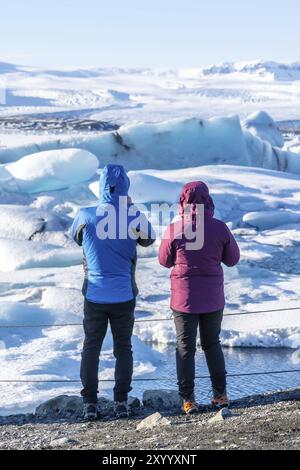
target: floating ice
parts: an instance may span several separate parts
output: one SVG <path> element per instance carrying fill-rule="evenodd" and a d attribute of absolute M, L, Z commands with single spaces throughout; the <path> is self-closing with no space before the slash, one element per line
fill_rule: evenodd
<path fill-rule="evenodd" d="M 246 213 L 243 217 L 242 221 L 248 224 L 261 230 L 266 230 L 274 228 L 278 226 L 300 222 L 300 213 L 290 211 L 282 210 L 273 211 L 263 211 Z"/>
<path fill-rule="evenodd" d="M 40 210 L 25 205 L 1 204 L 0 207 L 0 215 L 1 237 L 4 238 L 27 240 L 32 239 L 36 234 L 44 232 L 46 230 L 52 230 L 61 231 L 65 225 L 62 221 L 66 219 L 63 214 L 62 219 L 52 211 Z M 71 219 L 69 221 L 70 224 Z"/>
<path fill-rule="evenodd" d="M 58 267 L 71 266 L 81 264 L 82 260 L 82 254 L 80 249 L 66 249 L 56 245 L 34 242 L 0 238 L 0 250 L 1 254 L 0 261 L 0 271 L 9 271 L 19 269 L 42 267 Z"/>
<path fill-rule="evenodd" d="M 262 347 L 267 348 L 280 347 L 296 349 L 300 347 L 300 339 L 299 312 L 294 312 L 278 312 L 266 314 L 248 315 L 234 317 L 224 316 L 221 338 L 222 344 L 229 347 Z M 136 324 L 135 330 L 141 340 L 163 345 L 176 344 L 176 339 L 175 328 L 172 320 L 169 322 L 146 323 Z"/>
<path fill-rule="evenodd" d="M 282 135 L 279 130 L 276 124 L 269 114 L 263 111 L 259 111 L 250 115 L 243 123 L 244 127 L 250 131 L 254 135 L 259 137 L 263 140 L 267 141 L 272 145 L 278 147 L 284 147 L 284 141 Z"/>
<path fill-rule="evenodd" d="M 31 192 L 66 187 L 77 182 L 86 180 L 94 174 L 97 166 L 94 158 L 91 157 L 91 167 L 87 157 L 79 153 L 80 148 L 92 153 L 98 157 L 101 167 L 112 162 L 124 165 L 127 170 L 183 168 L 211 164 L 228 164 L 260 167 L 300 174 L 300 164 L 298 155 L 271 145 L 268 141 L 263 140 L 252 133 L 246 128 L 242 129 L 238 115 L 230 117 L 205 119 L 195 118 L 179 118 L 157 123 L 141 123 L 123 126 L 117 131 L 105 132 L 98 135 L 91 135 L 65 136 L 58 140 L 51 138 L 43 140 L 40 144 L 40 149 L 64 149 L 65 155 L 73 155 L 73 160 L 70 164 L 71 171 L 62 164 L 63 157 L 59 158 L 60 152 L 54 153 L 53 161 L 58 160 L 57 170 L 50 170 L 43 173 L 43 167 L 47 168 L 48 157 L 44 157 L 46 163 L 41 165 L 41 161 L 34 160 L 33 174 L 37 174 L 32 182 L 31 169 L 27 170 L 28 160 L 16 162 L 6 167 L 14 176 L 22 178 L 20 187 Z M 28 146 L 17 146 L 7 149 L 0 149 L 0 161 L 12 161 L 28 153 L 30 148 L 35 148 Z M 71 149 L 77 150 L 74 156 Z M 67 179 L 61 180 L 62 176 Z M 26 176 L 22 176 L 23 171 Z"/>
<path fill-rule="evenodd" d="M 76 149 L 65 149 L 40 152 L 28 155 L 13 163 L 7 165 L 6 169 L 14 178 L 21 191 L 32 193 L 63 189 L 89 179 L 94 175 L 98 166 L 98 160 L 94 155 L 87 151 L 74 148 Z"/>
<path fill-rule="evenodd" d="M 171 204 L 177 202 L 179 199 L 180 192 L 182 188 L 182 184 L 165 180 L 149 175 L 138 172 L 130 171 L 128 175 L 130 179 L 130 188 L 129 193 L 135 203 L 154 202 L 166 202 Z"/>
<path fill-rule="evenodd" d="M 258 166 L 291 170 L 290 154 L 277 149 L 275 154 L 271 144 L 256 137 L 247 130 L 238 130 L 234 118 L 228 127 L 241 136 L 242 166 L 234 166 L 228 157 L 227 165 L 215 165 L 212 157 L 215 144 L 213 136 L 219 138 L 222 126 L 221 120 L 210 123 L 212 133 L 207 141 L 211 146 L 210 165 L 202 165 L 202 154 L 206 149 L 193 135 L 199 124 L 198 120 L 169 121 L 167 131 L 161 134 L 162 125 L 150 125 L 148 137 L 143 133 L 149 125 L 132 126 L 125 136 L 121 127 L 120 136 L 109 133 L 105 137 L 88 135 L 87 142 L 92 138 L 102 167 L 107 157 L 101 142 L 113 143 L 117 152 L 116 160 L 122 157 L 128 164 L 126 168 L 138 164 L 144 170 L 131 172 L 131 194 L 135 203 L 165 200 L 174 203 L 181 185 L 192 180 L 203 180 L 208 184 L 216 205 L 216 213 L 234 229 L 242 250 L 241 262 L 236 269 L 225 270 L 225 284 L 227 309 L 231 311 L 264 309 L 299 305 L 300 294 L 297 253 L 299 241 L 298 212 L 300 197 L 300 179 L 295 175 L 262 168 L 251 168 L 245 165 L 254 164 Z M 40 242 L 20 240 L 30 237 L 32 230 L 40 229 L 38 217 L 46 218 L 52 213 L 54 218 L 73 217 L 78 206 L 96 203 L 86 180 L 66 189 L 38 195 L 11 193 L 13 205 L 0 206 L 0 225 L 5 226 L 2 230 L 0 268 L 0 324 L 59 323 L 82 323 L 82 250 L 71 245 L 62 248 L 66 227 L 36 234 L 33 239 Z M 83 334 L 81 326 L 59 328 L 0 329 L 0 369 L 2 378 L 13 379 L 59 380 L 78 378 Z M 223 319 L 222 344 L 231 347 L 275 347 L 294 348 L 295 354 L 300 345 L 299 316 L 297 312 L 230 317 Z M 141 249 L 137 270 L 137 282 L 141 292 L 137 300 L 136 319 L 161 319 L 169 316 L 169 272 L 158 265 L 155 255 L 157 244 L 146 249 Z M 166 365 L 159 361 L 167 356 L 154 354 L 167 348 L 176 341 L 174 323 L 170 321 L 136 323 L 134 340 L 135 376 L 165 375 Z M 31 411 L 40 401 L 67 392 L 79 393 L 80 384 L 40 384 L 14 384 L 6 386 L 1 406 L 0 413 Z M 100 363 L 100 377 L 112 379 L 114 372 L 114 361 L 111 337 L 107 337 L 103 348 Z M 6 188 L 9 181 L 17 181 L 4 166 L 0 167 L 0 180 Z M 181 128 L 184 124 L 189 134 L 184 142 L 177 145 L 175 127 Z M 151 170 L 145 170 L 148 162 L 140 150 L 144 144 L 148 156 L 152 150 Z M 269 227 L 290 223 L 277 230 L 263 231 L 267 219 Z M 114 386 L 110 383 L 100 383 L 102 394 Z M 299 156 L 292 154 L 293 164 L 297 171 Z M 261 228 L 259 233 L 245 224 Z M 24 197 L 23 202 L 18 199 L 18 207 L 13 198 Z M 158 222 L 154 214 L 151 220 L 155 226 Z M 179 130 L 180 139 L 185 139 L 185 133 Z M 20 227 L 16 230 L 13 225 L 16 219 Z M 281 363 L 277 368 L 290 368 Z M 175 169 L 186 164 L 190 168 Z M 186 144 L 189 161 L 184 152 Z M 92 187 L 98 188 L 98 180 Z M 158 131 L 154 139 L 153 130 Z M 168 169 L 159 171 L 160 166 Z"/>
<path fill-rule="evenodd" d="M 130 171 L 128 175 L 130 179 L 130 184 L 129 193 L 134 203 L 161 202 L 166 202 L 171 204 L 178 201 L 182 186 L 180 183 L 172 182 L 140 172 Z M 90 184 L 89 186 L 92 192 L 99 198 L 99 182 L 97 181 Z"/>
<path fill-rule="evenodd" d="M 60 287 L 52 286 L 48 286 L 43 289 L 42 294 L 41 303 L 43 307 L 53 311 L 53 315 L 57 318 L 57 323 L 62 323 L 64 320 L 69 323 L 81 321 L 82 317 L 83 307 L 83 297 L 80 289 L 76 288 L 66 287 L 68 286 Z"/>
<path fill-rule="evenodd" d="M 27 240 L 32 237 L 34 233 L 40 232 L 46 224 L 45 220 L 41 213 L 27 206 L 7 205 L 0 205 L 0 215 L 1 237 L 6 238 Z"/>
<path fill-rule="evenodd" d="M 0 325 L 8 327 L 10 325 L 39 325 L 45 323 L 53 323 L 54 315 L 47 309 L 43 309 L 36 305 L 30 305 L 23 302 L 1 302 L 0 321 Z M 3 336 L 3 329 L 0 334 Z M 32 334 L 32 330 L 30 333 Z M 11 335 L 11 329 L 10 332 Z"/>

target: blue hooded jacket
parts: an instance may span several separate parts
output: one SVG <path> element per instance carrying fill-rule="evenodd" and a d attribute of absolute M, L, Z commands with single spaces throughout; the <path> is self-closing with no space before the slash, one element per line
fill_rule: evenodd
<path fill-rule="evenodd" d="M 85 278 L 83 289 L 83 294 L 88 301 L 103 304 L 117 303 L 132 300 L 138 293 L 135 282 L 136 250 L 137 243 L 146 247 L 155 242 L 155 236 L 150 224 L 145 218 L 142 231 L 140 221 L 144 219 L 140 212 L 132 211 L 134 215 L 128 213 L 129 208 L 133 209 L 133 204 L 127 201 L 130 182 L 124 168 L 120 165 L 109 164 L 103 170 L 100 177 L 100 200 L 99 205 L 80 209 L 74 220 L 71 229 L 71 236 L 78 245 L 83 245 Z M 128 235 L 129 226 L 135 226 L 134 237 Z M 121 209 L 126 216 L 120 219 L 119 216 Z"/>

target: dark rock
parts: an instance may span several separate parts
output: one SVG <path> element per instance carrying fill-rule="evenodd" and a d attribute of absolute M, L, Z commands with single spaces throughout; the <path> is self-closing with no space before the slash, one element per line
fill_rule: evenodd
<path fill-rule="evenodd" d="M 173 390 L 162 389 L 160 390 L 146 390 L 143 395 L 143 403 L 144 407 L 153 409 L 158 410 L 167 410 L 171 411 L 178 410 L 182 404 L 182 400 L 177 391 Z"/>
<path fill-rule="evenodd" d="M 35 413 L 36 418 L 60 417 L 64 417 L 63 418 L 80 416 L 82 413 L 83 406 L 81 397 L 76 396 L 61 395 L 51 399 L 41 404 L 36 408 Z"/>

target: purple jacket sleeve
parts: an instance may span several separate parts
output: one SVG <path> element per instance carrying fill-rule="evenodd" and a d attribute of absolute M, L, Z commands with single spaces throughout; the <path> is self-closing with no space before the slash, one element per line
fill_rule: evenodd
<path fill-rule="evenodd" d="M 175 263 L 175 254 L 174 249 L 172 245 L 172 239 L 170 235 L 171 232 L 169 227 L 166 231 L 162 239 L 159 250 L 159 257 L 158 255 L 159 262 L 163 267 L 169 268 L 173 267 Z"/>
<path fill-rule="evenodd" d="M 227 239 L 223 248 L 222 262 L 229 267 L 231 267 L 235 265 L 239 262 L 240 256 L 240 251 L 237 243 L 234 237 L 228 227 L 226 225 Z"/>

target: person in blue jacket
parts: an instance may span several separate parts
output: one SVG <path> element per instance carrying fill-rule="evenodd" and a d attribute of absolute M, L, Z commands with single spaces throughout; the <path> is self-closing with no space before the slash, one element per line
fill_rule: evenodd
<path fill-rule="evenodd" d="M 109 164 L 103 170 L 100 177 L 100 200 L 98 205 L 80 209 L 75 218 L 71 228 L 71 235 L 74 241 L 83 248 L 83 261 L 85 276 L 82 290 L 84 297 L 84 319 L 83 323 L 85 336 L 83 347 L 80 374 L 83 387 L 81 394 L 84 402 L 84 417 L 91 420 L 97 418 L 98 371 L 99 363 L 99 358 L 103 341 L 110 323 L 113 340 L 113 351 L 116 359 L 114 395 L 115 407 L 115 413 L 117 417 L 128 417 L 127 397 L 131 387 L 133 367 L 133 361 L 131 340 L 134 323 L 135 298 L 138 292 L 135 280 L 135 271 L 137 256 L 136 249 L 138 244 L 144 247 L 150 246 L 155 240 L 155 235 L 151 226 L 145 216 L 138 211 L 128 196 L 130 181 L 122 165 Z"/>

